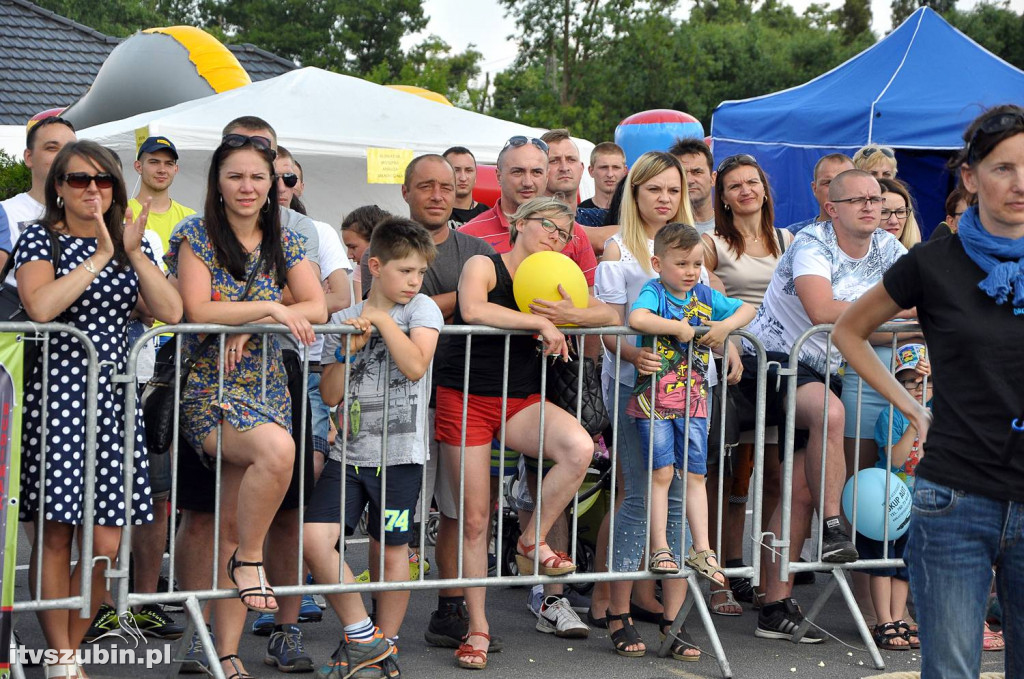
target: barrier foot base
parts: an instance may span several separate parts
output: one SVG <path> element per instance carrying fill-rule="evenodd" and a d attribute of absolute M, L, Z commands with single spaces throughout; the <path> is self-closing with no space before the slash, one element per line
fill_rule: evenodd
<path fill-rule="evenodd" d="M 691 571 L 686 578 L 688 585 L 686 598 L 658 651 L 658 657 L 663 658 L 668 656 L 679 631 L 693 607 L 696 606 L 705 630 L 709 637 L 711 646 L 723 676 L 727 679 L 732 679 L 733 675 L 715 626 L 699 585 L 696 574 Z"/>
<path fill-rule="evenodd" d="M 10 677 L 13 679 L 25 679 L 24 668 L 19 660 L 18 645 L 18 641 L 12 628 L 10 640 Z"/>
<path fill-rule="evenodd" d="M 831 571 L 832 576 L 807 613 L 803 622 L 793 634 L 792 641 L 797 644 L 814 620 L 822 611 L 828 600 L 837 588 L 841 592 L 863 642 L 864 642 L 873 664 L 876 669 L 881 670 L 885 669 L 885 664 L 874 642 L 846 576 L 846 572 L 841 567 L 834 567 Z"/>
<path fill-rule="evenodd" d="M 195 597 L 188 597 L 184 602 L 185 609 L 188 614 L 188 622 L 177 648 L 174 653 L 168 670 L 167 679 L 173 679 L 177 677 L 186 652 L 190 645 L 193 632 L 199 635 L 209 667 L 209 675 L 216 679 L 226 679 L 213 641 L 204 619 L 201 605 Z"/>

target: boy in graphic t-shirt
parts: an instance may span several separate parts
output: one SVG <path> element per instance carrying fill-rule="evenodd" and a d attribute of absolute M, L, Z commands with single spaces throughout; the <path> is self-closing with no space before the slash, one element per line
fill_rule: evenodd
<path fill-rule="evenodd" d="M 707 375 L 711 348 L 721 349 L 728 334 L 746 325 L 754 316 L 755 308 L 739 300 L 727 297 L 699 282 L 703 260 L 700 236 L 694 227 L 672 222 L 659 231 L 654 240 L 653 267 L 660 277 L 647 283 L 640 293 L 629 315 L 629 325 L 642 332 L 656 335 L 656 350 L 662 360 L 662 367 L 656 375 L 640 375 L 626 412 L 636 418 L 642 451 L 648 450 L 653 429 L 653 482 L 650 531 L 652 551 L 647 565 L 652 572 L 671 573 L 679 571 L 678 558 L 669 546 L 667 531 L 669 489 L 672 482 L 673 468 L 686 471 L 686 514 L 693 540 L 686 562 L 701 574 L 723 586 L 724 580 L 716 556 L 710 548 L 708 529 L 708 511 L 705 478 L 707 471 Z M 692 367 L 687 362 L 695 325 L 712 328 L 692 348 Z M 652 381 L 654 385 L 654 400 L 651 404 Z"/>
<path fill-rule="evenodd" d="M 423 277 L 437 250 L 430 235 L 422 226 L 405 218 L 392 217 L 381 222 L 371 235 L 369 265 L 373 281 L 366 301 L 333 314 L 330 323 L 355 327 L 361 334 L 325 334 L 320 391 L 325 404 L 332 408 L 342 402 L 339 432 L 306 511 L 304 548 L 307 563 L 317 583 L 336 582 L 340 564 L 335 545 L 340 538 L 340 520 L 344 518 L 346 534 L 351 534 L 369 504 L 370 564 L 374 570 L 384 549 L 384 573 L 374 574 L 378 580 L 409 580 L 408 547 L 414 536 L 412 526 L 426 455 L 426 416 L 430 393 L 426 376 L 444 319 L 433 299 L 420 293 Z M 380 633 L 394 646 L 408 604 L 409 590 L 390 590 L 377 593 L 379 633 L 367 617 L 358 594 L 328 596 L 346 631 L 330 665 L 348 677 L 363 662 L 382 659 Z M 384 667 L 384 676 L 395 676 L 392 657 Z M 341 483 L 345 483 L 346 505 L 340 507 Z M 355 580 L 346 564 L 345 582 Z M 333 673 L 331 666 L 321 672 Z"/>

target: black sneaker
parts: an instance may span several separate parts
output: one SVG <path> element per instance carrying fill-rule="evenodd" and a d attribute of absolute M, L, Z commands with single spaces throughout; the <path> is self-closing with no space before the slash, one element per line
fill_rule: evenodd
<path fill-rule="evenodd" d="M 87 631 L 83 640 L 90 643 L 101 638 L 110 632 L 121 628 L 116 610 L 111 606 L 105 603 L 100 606 L 94 619 Z"/>
<path fill-rule="evenodd" d="M 447 606 L 444 611 L 440 610 L 432 612 L 428 627 L 424 635 L 426 641 L 431 645 L 458 649 L 463 642 L 469 630 L 468 611 L 464 602 L 458 606 L 454 605 Z M 500 652 L 503 646 L 502 639 L 492 635 L 488 652 Z"/>
<path fill-rule="evenodd" d="M 180 639 L 184 632 L 184 626 L 177 623 L 163 612 L 159 605 L 144 605 L 141 610 L 133 615 L 135 625 L 144 635 L 161 639 L 170 640 Z"/>
<path fill-rule="evenodd" d="M 431 615 L 427 629 L 424 635 L 426 642 L 435 646 L 458 649 L 469 630 L 468 619 L 468 613 L 464 603 L 457 606 L 453 605 L 446 606 L 444 610 L 435 610 Z"/>
<path fill-rule="evenodd" d="M 793 634 L 802 622 L 804 618 L 796 601 L 792 598 L 787 598 L 780 601 L 764 605 L 759 612 L 755 636 L 762 638 L 791 640 Z M 820 643 L 824 640 L 812 625 L 800 640 L 800 643 L 813 644 Z"/>
<path fill-rule="evenodd" d="M 827 518 L 823 523 L 822 530 L 822 561 L 834 563 L 845 563 L 856 561 L 859 556 L 858 552 L 849 535 L 842 526 L 839 516 Z"/>

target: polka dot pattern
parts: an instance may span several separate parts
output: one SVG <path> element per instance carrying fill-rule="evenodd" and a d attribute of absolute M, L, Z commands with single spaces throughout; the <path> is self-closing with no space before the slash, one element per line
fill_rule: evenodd
<path fill-rule="evenodd" d="M 21 520 L 35 520 L 41 500 L 45 519 L 70 524 L 82 525 L 84 514 L 84 483 L 87 352 L 77 339 L 53 332 L 48 343 L 48 367 L 44 421 L 43 368 L 41 359 L 25 382 L 21 490 Z M 127 323 L 138 298 L 138 277 L 132 268 L 121 270 L 111 263 L 103 269 L 81 296 L 54 320 L 80 329 L 92 340 L 101 363 L 96 410 L 96 475 L 93 501 L 95 524 L 122 527 L 127 519 L 124 491 L 124 451 L 125 393 L 123 385 L 112 382 L 112 375 L 124 373 L 128 350 Z M 141 407 L 136 407 L 132 520 L 135 525 L 154 521 Z M 95 252 L 96 239 L 60 235 L 61 257 L 55 268 L 57 276 L 67 275 Z M 50 242 L 43 227 L 34 224 L 23 231 L 16 255 L 16 267 L 34 260 L 51 261 Z M 155 264 L 154 256 L 144 240 L 143 249 Z"/>

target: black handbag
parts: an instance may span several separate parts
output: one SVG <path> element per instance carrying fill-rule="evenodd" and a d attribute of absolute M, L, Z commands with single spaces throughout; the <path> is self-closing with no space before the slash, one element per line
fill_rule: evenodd
<path fill-rule="evenodd" d="M 574 416 L 577 411 L 577 404 L 580 384 L 579 377 L 581 369 L 583 373 L 582 387 L 583 391 L 580 407 L 580 421 L 585 430 L 593 437 L 601 433 L 609 426 L 609 416 L 602 397 L 600 384 L 593 359 L 582 357 L 572 338 L 566 338 L 570 348 L 570 361 L 563 361 L 557 358 L 547 369 L 546 395 L 548 400 Z"/>
<path fill-rule="evenodd" d="M 174 398 L 175 376 L 175 355 L 178 338 L 176 335 L 172 340 L 165 343 L 157 353 L 153 377 L 147 382 L 141 398 L 147 450 L 152 454 L 166 454 L 170 449 L 173 442 L 175 406 Z M 217 341 L 219 335 L 209 334 L 191 355 L 181 360 L 180 389 L 184 391 L 191 370 L 208 349 Z M 245 301 L 263 261 L 261 250 L 260 258 L 246 280 L 246 285 L 238 301 Z"/>
<path fill-rule="evenodd" d="M 12 250 L 0 273 L 0 322 L 32 322 L 25 310 L 16 287 L 7 285 L 6 280 L 13 268 L 18 247 L 17 243 Z M 32 374 L 32 370 L 40 355 L 39 341 L 26 341 L 24 348 L 23 374 L 26 379 Z M 61 254 L 61 247 L 57 235 L 49 229 L 45 228 L 51 244 L 51 256 L 56 278 Z M 34 337 L 34 333 L 26 333 L 26 337 Z"/>

